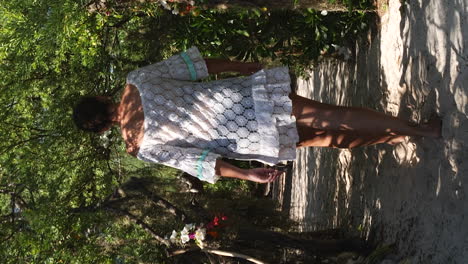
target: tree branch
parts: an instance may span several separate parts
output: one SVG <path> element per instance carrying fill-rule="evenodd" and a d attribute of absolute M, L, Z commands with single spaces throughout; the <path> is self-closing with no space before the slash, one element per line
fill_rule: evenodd
<path fill-rule="evenodd" d="M 4 148 L 0 155 L 2 155 L 7 152 L 8 152 L 21 145 L 29 142 L 43 138 L 52 135 L 36 135 L 38 136 L 31 137 L 27 139 L 14 143 Z"/>
<path fill-rule="evenodd" d="M 1 244 L 7 241 L 13 237 L 16 231 L 14 230 L 13 230 L 10 235 L 9 235 L 5 238 L 0 241 L 0 245 Z"/>
<path fill-rule="evenodd" d="M 139 178 L 133 177 L 125 184 L 127 188 L 137 190 L 141 192 L 145 196 L 151 200 L 155 205 L 164 209 L 182 221 L 182 222 L 187 223 L 190 221 L 189 217 L 181 210 L 177 207 L 168 201 L 161 197 L 157 195 L 153 192 L 144 187 L 145 185 L 143 181 Z"/>
<path fill-rule="evenodd" d="M 110 200 L 106 201 L 100 206 L 92 206 L 76 208 L 69 210 L 69 214 L 70 213 L 93 212 L 102 209 L 121 216 L 125 216 L 138 225 L 151 235 L 154 239 L 168 247 L 170 246 L 169 241 L 165 239 L 158 235 L 156 231 L 155 231 L 147 224 L 136 216 L 129 212 L 125 210 L 117 208 L 120 204 L 133 199 L 138 198 L 150 198 L 145 195 L 138 196 L 134 195 L 133 196 L 129 196 L 114 200 Z M 182 214 L 186 217 L 183 219 L 188 219 L 182 211 Z M 159 206 L 164 206 L 162 205 L 158 203 Z M 170 203 L 166 201 L 170 206 Z M 109 199 L 113 198 L 111 196 Z M 161 200 L 165 200 L 161 198 Z"/>
<path fill-rule="evenodd" d="M 11 197 L 11 202 L 10 200 L 11 206 L 11 214 L 8 215 L 11 219 L 12 230 L 10 235 L 0 241 L 0 245 L 1 244 L 7 241 L 13 237 L 16 231 L 15 228 L 15 199 L 16 193 L 14 192 L 12 192 L 10 193 Z M 15 186 L 15 190 L 16 188 L 18 186 Z"/>
<path fill-rule="evenodd" d="M 218 255 L 223 256 L 233 257 L 238 258 L 244 259 L 253 263 L 260 264 L 266 264 L 266 263 L 260 260 L 259 260 L 247 255 L 235 252 L 215 249 L 203 248 L 202 251 L 209 253 Z"/>
<path fill-rule="evenodd" d="M 152 202 L 156 205 L 167 210 L 167 211 L 181 220 L 182 222 L 186 223 L 191 222 L 188 220 L 190 220 L 188 216 L 181 210 L 168 201 L 156 195 L 151 192 L 148 193 L 151 195 L 148 195 Z"/>
<path fill-rule="evenodd" d="M 169 257 L 173 257 L 173 256 L 185 254 L 189 252 L 192 252 L 200 250 L 206 253 L 215 254 L 215 255 L 239 258 L 258 264 L 266 264 L 265 262 L 244 254 L 230 251 L 226 251 L 217 249 L 204 248 L 194 247 L 189 247 L 191 248 L 179 249 L 175 250 L 169 253 Z"/>
<path fill-rule="evenodd" d="M 144 222 L 134 215 L 127 211 L 120 209 L 114 208 L 109 206 L 105 206 L 104 209 L 116 214 L 125 216 L 127 217 L 136 224 L 138 225 L 151 235 L 153 238 L 162 244 L 168 247 L 170 246 L 170 242 L 157 234 L 149 225 Z"/>
<path fill-rule="evenodd" d="M 121 203 L 123 203 L 134 198 L 136 198 L 132 196 L 128 196 L 130 197 L 126 197 L 118 199 L 105 201 L 101 206 L 90 206 L 74 208 L 68 210 L 69 215 L 70 214 L 73 214 L 85 212 L 92 212 L 107 208 L 107 207 L 111 207 L 114 208 L 114 206 L 118 206 Z"/>
<path fill-rule="evenodd" d="M 15 127 L 16 128 L 26 130 L 33 130 L 38 131 L 43 133 L 45 132 L 49 132 L 49 130 L 46 130 L 34 127 L 26 127 L 22 126 L 7 122 L 3 121 L 3 125 L 4 124 Z"/>

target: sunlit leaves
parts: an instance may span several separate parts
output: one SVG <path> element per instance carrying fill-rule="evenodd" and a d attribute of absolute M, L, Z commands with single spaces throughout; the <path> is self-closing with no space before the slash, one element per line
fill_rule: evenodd
<path fill-rule="evenodd" d="M 90 141 L 90 137 L 76 131 L 70 119 L 70 108 L 76 95 L 84 91 L 90 92 L 98 79 L 91 73 L 102 71 L 109 66 L 101 57 L 103 24 L 100 24 L 74 1 L 12 1 L 2 1 L 0 11 L 2 18 L 0 30 L 0 58 L 2 62 L 0 69 L 0 104 L 2 108 L 0 115 L 0 163 L 2 167 L 0 182 L 0 188 L 14 184 L 20 184 L 29 190 L 17 194 L 27 205 L 14 220 L 10 220 L 14 237 L 9 240 L 9 249 L 2 248 L 0 258 L 7 260 L 16 254 L 20 254 L 25 262 L 57 263 L 53 255 L 60 255 L 60 250 L 68 224 L 73 225 L 65 214 L 67 209 L 94 204 L 108 194 L 114 183 L 105 172 L 106 166 L 105 159 L 96 155 Z M 1 203 L 2 215 L 7 215 L 10 201 L 2 195 Z M 23 249 L 19 253 L 15 246 Z"/>

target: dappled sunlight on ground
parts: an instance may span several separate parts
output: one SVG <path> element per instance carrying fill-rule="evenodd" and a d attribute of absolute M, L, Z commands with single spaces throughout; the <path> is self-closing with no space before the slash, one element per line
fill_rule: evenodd
<path fill-rule="evenodd" d="M 284 199 L 289 205 L 282 206 L 298 224 L 298 229 L 305 231 L 336 227 L 348 228 L 352 233 L 360 233 L 371 240 L 386 244 L 397 243 L 397 261 L 406 259 L 413 263 L 464 263 L 468 258 L 468 147 L 468 31 L 468 8 L 466 0 L 430 0 L 408 1 L 402 7 L 399 0 L 390 0 L 387 13 L 382 17 L 379 34 L 374 31 L 370 40 L 361 41 L 356 48 L 356 56 L 350 61 L 325 60 L 311 72 L 311 79 L 298 81 L 298 94 L 320 101 L 342 105 L 365 106 L 416 122 L 426 121 L 434 115 L 439 115 L 443 120 L 443 139 L 411 138 L 395 146 L 381 145 L 349 150 L 327 149 L 300 149 L 294 168 Z"/>
<path fill-rule="evenodd" d="M 395 145 L 395 146 L 392 152 L 395 160 L 399 165 L 404 166 L 416 166 L 420 161 L 421 160 L 417 153 L 417 147 L 418 147 L 417 143 L 413 142 L 408 142 L 408 140 L 404 142 L 405 143 Z"/>

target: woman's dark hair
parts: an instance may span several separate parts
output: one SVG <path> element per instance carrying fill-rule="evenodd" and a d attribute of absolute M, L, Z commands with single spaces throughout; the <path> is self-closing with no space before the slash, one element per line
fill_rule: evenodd
<path fill-rule="evenodd" d="M 97 96 L 95 97 L 82 97 L 73 110 L 73 119 L 78 128 L 89 132 L 93 132 L 98 133 L 103 132 L 112 126 L 112 106 L 113 104 L 110 98 L 106 97 Z"/>

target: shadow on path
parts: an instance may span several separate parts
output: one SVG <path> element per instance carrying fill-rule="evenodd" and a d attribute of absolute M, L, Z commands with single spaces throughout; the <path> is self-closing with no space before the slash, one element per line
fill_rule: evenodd
<path fill-rule="evenodd" d="M 350 150 L 328 149 L 300 149 L 287 190 L 283 190 L 283 208 L 289 211 L 291 218 L 299 222 L 298 230 L 309 231 L 339 227 L 347 228 L 351 233 L 360 233 L 370 239 L 384 244 L 397 243 L 398 259 L 409 259 L 413 263 L 464 263 L 468 258 L 468 208 L 467 204 L 468 182 L 468 148 L 464 147 L 468 139 L 468 24 L 468 7 L 465 0 L 444 1 L 440 0 L 427 0 L 411 1 L 403 6 L 396 0 L 390 0 L 389 12 L 383 18 L 381 30 L 371 32 L 370 37 L 358 42 L 354 59 L 347 61 L 324 59 L 310 74 L 310 80 L 298 80 L 298 94 L 323 102 L 342 105 L 364 106 L 396 115 L 415 122 L 423 122 L 435 114 L 440 115 L 444 122 L 443 132 L 444 138 L 439 140 L 418 138 L 409 140 L 396 146 L 380 145 Z"/>

